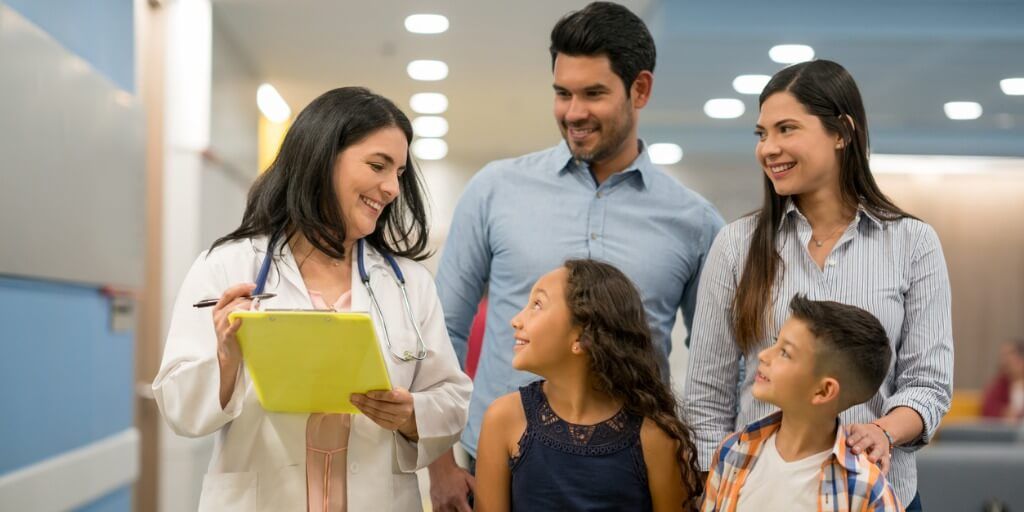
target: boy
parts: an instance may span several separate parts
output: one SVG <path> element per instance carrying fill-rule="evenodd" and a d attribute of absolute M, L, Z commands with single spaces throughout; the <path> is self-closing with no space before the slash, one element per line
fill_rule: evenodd
<path fill-rule="evenodd" d="M 758 355 L 759 365 L 752 391 L 753 397 L 777 406 L 781 411 L 751 424 L 726 438 L 715 453 L 708 477 L 702 510 L 706 512 L 787 511 L 903 511 L 902 507 L 879 467 L 869 461 L 865 454 L 854 455 L 847 446 L 845 431 L 839 423 L 838 415 L 851 406 L 865 402 L 875 395 L 887 372 L 892 351 L 884 329 L 876 318 L 862 309 L 834 302 L 815 301 L 796 295 L 790 305 L 790 316 L 781 329 L 776 343 Z"/>

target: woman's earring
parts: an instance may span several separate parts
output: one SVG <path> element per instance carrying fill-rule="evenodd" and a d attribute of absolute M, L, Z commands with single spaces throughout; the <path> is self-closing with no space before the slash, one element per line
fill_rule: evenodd
<path fill-rule="evenodd" d="M 574 342 L 572 349 L 573 353 L 579 353 L 580 351 L 580 347 L 579 342 Z"/>

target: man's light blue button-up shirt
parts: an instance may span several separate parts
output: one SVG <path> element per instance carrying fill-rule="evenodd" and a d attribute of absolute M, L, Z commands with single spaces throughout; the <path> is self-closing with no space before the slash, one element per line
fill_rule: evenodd
<path fill-rule="evenodd" d="M 510 321 L 524 306 L 535 281 L 570 258 L 592 258 L 613 264 L 631 278 L 641 292 L 656 347 L 661 351 L 663 373 L 668 371 L 667 360 L 670 350 L 670 334 L 680 307 L 688 330 L 692 321 L 700 272 L 711 244 L 724 221 L 709 202 L 652 165 L 641 142 L 640 156 L 625 169 L 597 185 L 586 164 L 574 160 L 564 141 L 553 148 L 512 159 L 491 162 L 473 177 L 458 203 L 441 259 L 437 282 L 448 330 L 459 359 L 464 365 L 471 322 L 485 289 L 489 298 L 485 332 L 463 445 L 475 456 L 483 413 L 493 400 L 537 378 L 531 374 L 512 369 L 514 339 Z"/>

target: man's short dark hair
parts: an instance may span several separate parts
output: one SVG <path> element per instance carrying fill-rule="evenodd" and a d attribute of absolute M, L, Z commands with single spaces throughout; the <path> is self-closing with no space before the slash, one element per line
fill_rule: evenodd
<path fill-rule="evenodd" d="M 870 313 L 858 307 L 830 301 L 815 301 L 798 294 L 792 298 L 789 306 L 793 318 L 803 321 L 817 341 L 816 354 L 816 372 L 820 375 L 829 374 L 840 382 L 841 398 L 844 408 L 865 402 L 876 393 L 887 375 L 892 354 L 887 334 L 878 319 Z"/>
<path fill-rule="evenodd" d="M 645 23 L 626 7 L 610 2 L 593 2 L 581 10 L 569 13 L 558 21 L 552 31 L 550 50 L 553 68 L 559 53 L 572 56 L 605 56 L 609 59 L 612 69 L 622 80 L 628 97 L 633 83 L 641 71 L 654 71 L 656 56 L 655 43 Z"/>

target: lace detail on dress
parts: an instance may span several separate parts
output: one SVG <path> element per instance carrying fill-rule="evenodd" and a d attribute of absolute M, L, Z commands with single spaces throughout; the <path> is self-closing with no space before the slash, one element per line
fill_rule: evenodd
<path fill-rule="evenodd" d="M 639 434 L 643 418 L 629 413 L 622 409 L 611 418 L 595 425 L 578 425 L 567 422 L 555 414 L 542 390 L 542 381 L 536 381 L 524 387 L 520 390 L 528 422 L 526 431 L 520 442 L 520 448 L 523 448 L 528 437 L 534 436 L 547 446 L 560 451 L 576 455 L 591 456 L 605 455 L 619 451 L 639 442 Z M 512 462 L 522 457 L 522 449 Z"/>

